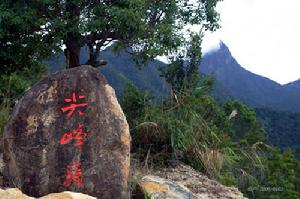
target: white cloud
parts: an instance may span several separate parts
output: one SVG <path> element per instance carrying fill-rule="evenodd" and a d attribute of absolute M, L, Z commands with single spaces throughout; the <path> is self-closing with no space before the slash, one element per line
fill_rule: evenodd
<path fill-rule="evenodd" d="M 232 54 L 243 67 L 253 72 L 267 77 L 283 84 L 300 78 L 300 0 L 288 0 L 284 1 L 276 0 L 225 0 L 218 4 L 217 8 L 221 16 L 221 24 L 222 28 L 212 34 L 208 34 L 204 37 L 203 46 L 205 52 L 216 47 L 221 39 L 229 48 Z"/>

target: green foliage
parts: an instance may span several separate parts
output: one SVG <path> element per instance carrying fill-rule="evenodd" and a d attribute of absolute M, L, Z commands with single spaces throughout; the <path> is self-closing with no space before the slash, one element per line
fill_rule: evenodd
<path fill-rule="evenodd" d="M 25 91 L 27 91 L 30 87 L 32 85 L 39 80 L 48 74 L 48 70 L 45 65 L 37 64 L 30 67 L 25 67 L 21 69 L 17 69 L 9 74 L 4 73 L 0 75 L 0 136 L 2 136 L 3 131 L 6 124 L 10 116 L 13 107 L 17 101 L 21 98 Z"/>
<path fill-rule="evenodd" d="M 9 74 L 10 75 L 5 74 L 1 74 L 0 77 L 0 102 L 3 103 L 4 101 L 8 101 L 13 104 L 16 100 L 20 98 L 24 93 L 31 85 L 39 80 L 48 74 L 48 70 L 46 66 L 45 65 L 37 64 L 38 65 L 33 65 L 30 67 L 23 68 L 22 70 L 17 70 Z"/>
<path fill-rule="evenodd" d="M 139 59 L 143 61 L 164 54 L 175 52 L 185 43 L 185 38 L 181 32 L 186 24 L 198 24 L 206 30 L 214 30 L 218 28 L 219 15 L 215 10 L 215 5 L 221 0 L 199 0 L 191 2 L 188 0 L 162 0 L 158 1 L 140 0 L 124 0 L 120 1 L 72 0 L 63 1 L 51 0 L 35 0 L 31 1 L 11 0 L 7 0 L 0 3 L 0 44 L 1 49 L 8 49 L 8 52 L 1 51 L 0 56 L 5 58 L 6 62 L 5 66 L 6 70 L 13 67 L 22 68 L 22 58 L 30 63 L 34 60 L 40 60 L 41 57 L 49 56 L 51 53 L 59 51 L 62 45 L 66 45 L 65 55 L 69 58 L 69 65 L 75 64 L 79 64 L 79 54 L 80 47 L 87 45 L 90 51 L 89 63 L 94 65 L 100 53 L 100 48 L 106 45 L 113 40 L 117 40 L 118 46 L 122 48 L 130 46 L 132 55 L 138 55 Z M 17 55 L 13 52 L 24 52 Z"/>
<path fill-rule="evenodd" d="M 231 135 L 236 141 L 239 140 L 244 143 L 248 145 L 252 145 L 256 143 L 257 142 L 261 142 L 265 141 L 265 135 L 260 122 L 257 120 L 255 111 L 243 104 L 237 101 L 229 101 L 224 104 L 224 109 L 227 115 L 229 115 L 233 114 L 231 118 Z"/>
<path fill-rule="evenodd" d="M 183 54 L 179 54 L 177 57 L 173 58 L 174 60 L 168 65 L 164 66 L 160 68 L 162 74 L 161 74 L 170 85 L 175 93 L 185 92 L 192 89 L 196 87 L 200 80 L 198 68 L 199 67 L 202 54 L 201 52 L 202 32 L 198 34 L 191 34 L 191 40 L 187 42 L 186 46 L 187 48 L 187 52 Z"/>
<path fill-rule="evenodd" d="M 278 198 L 288 198 L 295 199 L 300 197 L 299 180 L 299 171 L 300 167 L 299 162 L 295 159 L 293 154 L 291 150 L 287 150 L 282 153 L 276 148 L 271 148 L 268 154 L 268 157 L 264 157 L 264 164 L 266 167 L 264 175 L 257 187 L 249 187 L 246 192 L 249 198 L 275 199 Z"/>
<path fill-rule="evenodd" d="M 126 84 L 126 85 L 124 89 L 123 97 L 119 100 L 122 105 L 123 110 L 126 112 L 126 115 L 129 120 L 128 121 L 130 126 L 132 126 L 136 125 L 136 120 L 135 122 L 134 118 L 139 118 L 145 115 L 147 109 L 151 104 L 151 98 L 145 91 L 139 90 L 132 84 Z"/>
<path fill-rule="evenodd" d="M 257 116 L 261 121 L 266 132 L 268 138 L 268 142 L 274 145 L 283 149 L 289 147 L 291 147 L 295 152 L 296 157 L 300 160 L 300 125 L 299 127 L 300 119 L 300 113 L 294 113 L 283 111 L 278 111 L 265 108 L 261 108 L 256 110 Z"/>
<path fill-rule="evenodd" d="M 1 75 L 9 75 L 16 71 L 20 71 L 24 68 L 29 68 L 40 63 L 38 62 L 52 53 L 49 49 L 53 49 L 48 42 L 42 43 L 44 39 L 41 28 L 41 25 L 45 23 L 42 19 L 38 19 L 37 11 L 30 7 L 25 5 L 24 1 L 1 1 L 0 6 L 0 54 L 1 66 L 0 71 Z"/>
<path fill-rule="evenodd" d="M 151 199 L 151 194 L 147 192 L 146 191 L 145 198 L 146 199 Z"/>
<path fill-rule="evenodd" d="M 233 173 L 230 177 L 228 171 L 237 170 L 236 165 L 240 161 L 247 161 L 251 163 L 253 161 L 248 159 L 251 155 L 246 156 L 246 150 L 243 152 L 235 146 L 227 132 L 230 126 L 230 121 L 223 110 L 213 98 L 205 94 L 205 89 L 201 89 L 208 85 L 203 85 L 184 95 L 178 95 L 176 99 L 172 98 L 166 100 L 163 104 L 154 106 L 147 101 L 145 104 L 145 93 L 131 86 L 127 87 L 121 100 L 122 106 L 131 125 L 132 145 L 132 152 L 136 154 L 141 161 L 145 161 L 144 157 L 148 157 L 148 153 L 152 154 L 150 158 L 153 165 L 157 165 L 166 164 L 170 159 L 179 159 L 206 173 L 213 178 L 221 179 L 232 183 L 236 181 L 236 177 Z M 132 108 L 128 108 L 130 104 L 135 104 Z M 133 107 L 139 108 L 137 113 Z M 133 103 L 129 100 L 135 101 Z"/>

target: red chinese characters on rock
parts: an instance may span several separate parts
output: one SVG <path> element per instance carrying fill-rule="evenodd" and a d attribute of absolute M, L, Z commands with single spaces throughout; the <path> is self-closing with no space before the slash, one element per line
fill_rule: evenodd
<path fill-rule="evenodd" d="M 74 112 L 77 109 L 75 108 L 83 107 L 87 106 L 87 103 L 86 102 L 82 103 L 76 103 L 77 101 L 76 95 L 74 91 L 72 94 L 72 98 L 67 98 L 63 101 L 70 103 L 70 102 L 72 103 L 68 106 L 61 108 L 62 112 L 64 113 L 68 111 L 69 111 L 67 115 L 67 117 L 71 117 Z M 78 110 L 79 115 L 83 115 L 84 113 L 80 110 L 78 108 L 77 112 Z M 78 98 L 81 99 L 85 98 L 85 96 L 83 95 L 79 95 Z"/>
<path fill-rule="evenodd" d="M 88 134 L 82 131 L 83 124 L 79 124 L 77 129 L 72 130 L 72 132 L 70 132 L 64 133 L 60 140 L 60 144 L 62 144 L 63 145 L 68 143 L 73 140 L 76 140 L 75 145 L 77 147 L 81 150 L 82 149 L 83 141 L 84 138 L 87 137 Z"/>
<path fill-rule="evenodd" d="M 87 133 L 83 131 L 84 123 L 79 123 L 77 129 L 73 129 L 71 132 L 67 132 L 62 135 L 60 139 L 60 144 L 63 145 L 70 143 L 73 139 L 75 142 L 75 147 L 77 147 L 81 152 L 85 139 L 88 135 Z M 67 165 L 67 170 L 66 177 L 64 183 L 64 184 L 68 189 L 71 185 L 71 183 L 73 180 L 75 184 L 81 187 L 83 186 L 83 173 L 81 167 L 81 163 L 74 160 L 71 164 Z M 84 102 L 78 102 L 85 98 L 86 97 L 83 95 L 78 95 L 78 97 L 75 96 L 77 96 L 75 92 L 73 92 L 71 98 L 67 98 L 63 100 L 68 103 L 70 103 L 68 105 L 60 109 L 64 113 L 68 112 L 67 114 L 67 118 L 70 118 L 74 113 L 76 110 L 78 113 L 81 117 L 84 113 L 82 108 L 87 107 L 88 103 Z"/>
<path fill-rule="evenodd" d="M 83 186 L 83 176 L 81 168 L 81 163 L 79 162 L 73 162 L 73 163 L 67 166 L 67 171 L 66 178 L 64 183 L 66 187 L 70 187 L 72 181 L 74 181 L 75 184 L 79 186 Z"/>

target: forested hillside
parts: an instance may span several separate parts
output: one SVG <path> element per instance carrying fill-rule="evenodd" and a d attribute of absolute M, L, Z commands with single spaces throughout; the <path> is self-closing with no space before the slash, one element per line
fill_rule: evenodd
<path fill-rule="evenodd" d="M 292 113 L 285 111 L 278 111 L 270 109 L 263 108 L 261 109 L 256 109 L 257 116 L 261 121 L 265 130 L 268 142 L 273 144 L 281 148 L 286 148 L 290 147 L 294 150 L 298 159 L 300 159 L 300 122 L 300 113 Z"/>

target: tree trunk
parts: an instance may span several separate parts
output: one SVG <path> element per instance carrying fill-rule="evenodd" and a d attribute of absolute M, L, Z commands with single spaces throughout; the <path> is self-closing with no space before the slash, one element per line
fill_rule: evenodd
<path fill-rule="evenodd" d="M 87 62 L 88 65 L 96 66 L 96 61 L 97 57 L 96 59 L 94 51 L 91 47 L 89 50 L 89 58 Z"/>
<path fill-rule="evenodd" d="M 67 62 L 67 68 L 72 68 L 76 67 L 80 65 L 80 49 L 81 47 L 78 41 L 78 39 L 73 39 L 71 40 L 66 42 L 66 46 L 67 58 L 66 56 Z"/>
<path fill-rule="evenodd" d="M 88 65 L 90 65 L 94 67 L 99 67 L 103 65 L 106 65 L 107 63 L 107 61 L 105 60 L 97 60 L 98 57 L 100 52 L 100 47 L 98 46 L 95 51 L 92 45 L 90 45 L 89 48 L 89 58 L 87 62 L 85 63 Z"/>
<path fill-rule="evenodd" d="M 80 20 L 79 22 L 80 13 L 80 9 L 77 4 L 70 0 L 66 0 L 66 10 L 68 14 L 67 25 L 67 32 L 65 40 L 66 49 L 65 51 L 67 63 L 67 68 L 71 68 L 76 67 L 80 65 L 80 54 L 81 42 L 80 44 L 81 36 L 79 30 L 79 26 Z"/>

